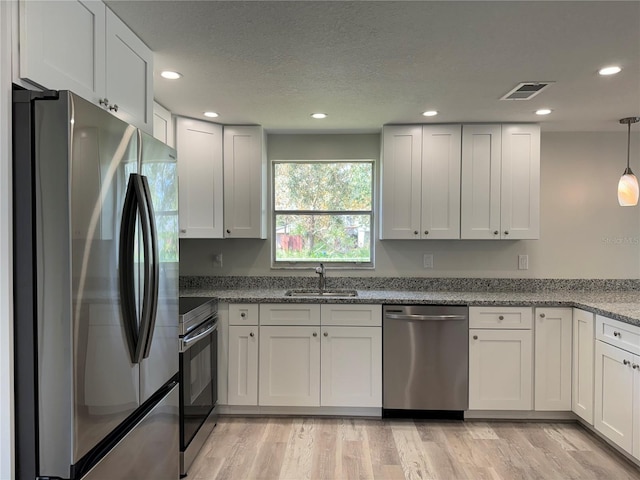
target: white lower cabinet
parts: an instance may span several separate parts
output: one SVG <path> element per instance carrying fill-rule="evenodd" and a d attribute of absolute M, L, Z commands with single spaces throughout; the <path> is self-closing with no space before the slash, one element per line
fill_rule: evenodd
<path fill-rule="evenodd" d="M 573 349 L 572 372 L 572 411 L 588 423 L 593 426 L 594 378 L 594 314 L 586 311 L 573 308 Z"/>
<path fill-rule="evenodd" d="M 382 408 L 382 314 L 380 305 L 311 304 L 230 304 L 229 312 L 228 406 L 329 407 Z"/>
<path fill-rule="evenodd" d="M 534 392 L 534 410 L 539 411 L 571 411 L 571 380 L 572 370 L 571 366 L 572 352 L 572 308 L 535 308 Z"/>
<path fill-rule="evenodd" d="M 631 354 L 624 350 L 600 341 L 596 341 L 595 352 L 595 409 L 594 426 L 599 432 L 626 451 L 640 458 L 640 377 L 637 366 L 640 362 L 640 357 Z"/>
<path fill-rule="evenodd" d="M 640 327 L 623 323 L 596 314 L 595 370 L 594 427 L 608 439 L 640 460 Z"/>
<path fill-rule="evenodd" d="M 321 405 L 335 407 L 381 407 L 382 397 L 382 329 L 378 327 L 364 327 L 322 326 L 321 358 Z"/>
<path fill-rule="evenodd" d="M 230 325 L 229 330 L 228 395 L 228 405 L 258 405 L 258 360 L 259 326 L 238 326 Z"/>
<path fill-rule="evenodd" d="M 320 330 L 319 326 L 260 326 L 259 380 L 259 404 L 267 406 L 320 406 L 320 353 L 321 349 Z"/>
<path fill-rule="evenodd" d="M 532 410 L 532 330 L 488 329 L 470 329 L 469 340 L 469 410 Z"/>

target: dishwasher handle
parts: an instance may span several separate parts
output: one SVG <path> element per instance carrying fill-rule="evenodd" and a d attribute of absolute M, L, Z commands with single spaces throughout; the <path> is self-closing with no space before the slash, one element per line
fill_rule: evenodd
<path fill-rule="evenodd" d="M 397 320 L 405 320 L 428 321 L 458 321 L 465 320 L 468 318 L 463 315 L 430 315 L 408 314 L 400 314 L 386 313 L 385 318 Z"/>

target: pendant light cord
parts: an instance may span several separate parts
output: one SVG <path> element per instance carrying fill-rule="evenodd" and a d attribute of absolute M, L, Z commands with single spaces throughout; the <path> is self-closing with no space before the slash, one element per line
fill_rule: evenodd
<path fill-rule="evenodd" d="M 628 124 L 628 139 L 627 158 L 627 170 L 630 170 L 630 141 L 631 121 L 630 121 L 626 124 Z"/>

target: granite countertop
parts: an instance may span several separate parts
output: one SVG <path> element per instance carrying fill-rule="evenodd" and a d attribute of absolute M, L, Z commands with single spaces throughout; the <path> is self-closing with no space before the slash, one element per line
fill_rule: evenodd
<path fill-rule="evenodd" d="M 432 291 L 388 290 L 358 290 L 358 297 L 285 297 L 285 289 L 275 288 L 271 289 L 257 288 L 235 289 L 195 288 L 181 288 L 180 296 L 203 296 L 217 298 L 220 303 L 330 303 L 353 304 L 440 304 L 482 306 L 490 305 L 564 307 L 576 307 L 634 325 L 640 326 L 640 291 L 601 292 L 595 291 L 578 291 L 520 292 L 482 292 Z"/>

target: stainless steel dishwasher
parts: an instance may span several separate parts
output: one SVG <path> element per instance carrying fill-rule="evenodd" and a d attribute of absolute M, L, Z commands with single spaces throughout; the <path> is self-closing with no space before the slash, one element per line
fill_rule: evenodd
<path fill-rule="evenodd" d="M 462 418 L 464 410 L 468 409 L 468 306 L 384 305 L 383 310 L 383 416 L 419 416 L 453 418 Z"/>

